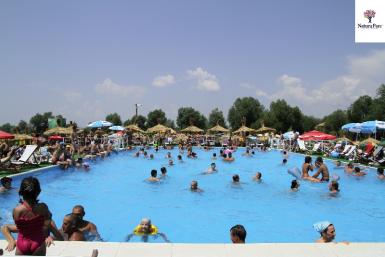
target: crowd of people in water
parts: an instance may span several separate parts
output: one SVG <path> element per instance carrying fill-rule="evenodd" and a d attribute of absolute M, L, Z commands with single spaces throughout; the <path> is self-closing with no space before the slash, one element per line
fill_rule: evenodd
<path fill-rule="evenodd" d="M 39 180 L 34 177 L 26 177 L 21 182 L 18 193 L 20 197 L 20 203 L 13 211 L 14 224 L 5 224 L 0 228 L 9 245 L 4 249 L 10 251 L 16 250 L 16 255 L 45 255 L 46 249 L 56 240 L 63 241 L 102 241 L 95 224 L 84 219 L 86 213 L 83 205 L 77 205 L 72 208 L 72 212 L 63 217 L 62 225 L 59 229 L 52 218 L 52 214 L 46 204 L 39 201 L 38 197 L 41 191 Z M 316 157 L 314 164 L 311 156 L 305 156 L 301 169 L 288 169 L 288 173 L 294 177 L 290 186 L 290 191 L 299 192 L 300 180 L 316 183 L 328 183 L 328 189 L 331 195 L 338 195 L 340 191 L 339 179 L 338 175 L 330 175 L 329 170 L 322 157 Z M 54 145 L 53 161 L 63 169 L 73 168 L 90 170 L 90 160 L 97 157 L 104 158 L 110 155 L 114 150 L 111 144 L 103 147 L 95 145 L 90 146 L 90 154 L 83 157 L 74 158 L 73 150 L 76 148 L 72 145 L 66 145 L 58 143 Z M 166 242 L 170 242 L 166 235 L 158 230 L 149 218 L 143 218 L 138 226 L 134 228 L 132 233 L 125 238 L 128 243 L 135 236 L 139 236 L 143 242 L 148 242 L 149 237 L 160 237 Z M 215 151 L 211 158 L 212 162 L 209 168 L 201 174 L 209 175 L 219 172 L 215 162 L 220 160 L 230 163 L 235 161 L 233 154 L 238 149 L 235 147 L 221 148 L 218 157 Z M 330 222 L 324 221 L 314 224 L 314 228 L 321 236 L 316 242 L 323 243 L 332 242 L 336 234 L 334 225 Z M 355 166 L 350 162 L 346 164 L 336 160 L 334 168 L 342 168 L 348 174 L 361 177 L 367 174 L 361 166 Z M 236 225 L 230 229 L 230 240 L 234 243 L 246 243 L 246 229 L 241 225 Z M 185 146 L 179 144 L 179 153 L 177 157 L 177 162 L 184 162 L 183 157 L 186 153 L 187 158 L 196 159 L 198 156 L 191 145 Z M 157 169 L 152 169 L 149 176 L 145 181 L 151 183 L 157 183 L 167 178 L 167 168 L 164 166 L 159 169 L 161 173 L 158 177 Z M 148 147 L 140 147 L 140 149 L 128 148 L 134 152 L 133 157 L 153 159 L 155 155 L 147 153 Z M 12 177 L 2 177 L 1 181 L 0 192 L 6 192 L 12 190 Z M 242 156 L 254 156 L 256 151 L 268 151 L 266 147 L 257 148 L 247 147 Z M 191 192 L 203 193 L 205 191 L 198 186 L 198 180 L 192 180 L 190 186 Z M 287 165 L 289 157 L 289 151 L 281 150 L 282 165 Z M 170 150 L 165 156 L 169 166 L 175 165 Z M 262 173 L 258 171 L 251 179 L 256 182 L 262 182 Z M 240 183 L 240 177 L 237 173 L 232 175 L 232 182 L 235 186 Z M 383 168 L 377 168 L 378 179 L 385 180 Z M 158 152 L 161 148 L 155 144 L 154 151 Z M 11 234 L 17 232 L 17 241 Z M 211 147 L 205 146 L 203 149 L 209 151 Z M 168 145 L 166 149 L 172 149 Z M 311 171 L 315 173 L 310 175 Z"/>

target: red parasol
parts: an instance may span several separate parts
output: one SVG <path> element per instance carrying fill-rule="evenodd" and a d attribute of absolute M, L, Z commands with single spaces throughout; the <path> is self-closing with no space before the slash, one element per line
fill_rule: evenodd
<path fill-rule="evenodd" d="M 324 133 L 316 130 L 312 130 L 312 131 L 307 132 L 300 136 L 299 135 L 299 139 L 306 141 L 316 141 L 331 140 L 335 140 L 336 138 L 336 136 Z"/>
<path fill-rule="evenodd" d="M 13 139 L 14 137 L 15 136 L 11 134 L 0 130 L 0 139 Z"/>
<path fill-rule="evenodd" d="M 54 135 L 47 138 L 50 140 L 61 140 L 64 138 L 58 135 Z"/>

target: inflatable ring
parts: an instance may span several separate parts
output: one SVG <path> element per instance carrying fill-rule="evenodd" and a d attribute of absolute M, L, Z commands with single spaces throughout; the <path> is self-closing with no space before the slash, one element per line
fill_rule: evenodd
<path fill-rule="evenodd" d="M 145 235 L 156 235 L 158 233 L 158 229 L 155 225 L 151 225 L 151 230 L 152 232 L 148 234 L 146 234 L 140 231 L 141 230 L 141 226 L 139 225 L 137 226 L 136 226 L 133 232 L 136 235 L 142 236 Z"/>

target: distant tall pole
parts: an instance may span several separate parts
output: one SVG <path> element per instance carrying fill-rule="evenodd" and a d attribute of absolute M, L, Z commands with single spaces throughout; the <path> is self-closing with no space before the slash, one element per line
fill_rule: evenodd
<path fill-rule="evenodd" d="M 137 121 L 138 111 L 138 107 L 143 105 L 141 104 L 135 103 L 135 125 Z"/>

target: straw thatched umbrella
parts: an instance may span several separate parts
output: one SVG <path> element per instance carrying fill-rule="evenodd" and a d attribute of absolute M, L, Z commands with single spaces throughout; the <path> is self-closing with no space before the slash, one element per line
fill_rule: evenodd
<path fill-rule="evenodd" d="M 145 132 L 150 133 L 164 133 L 171 132 L 171 128 L 165 126 L 160 124 L 157 125 L 146 130 L 148 131 Z"/>
<path fill-rule="evenodd" d="M 44 135 L 48 136 L 57 134 L 64 135 L 69 135 L 73 134 L 73 128 L 71 127 L 66 128 L 60 127 L 56 127 L 51 129 L 50 129 L 44 132 Z"/>
<path fill-rule="evenodd" d="M 262 123 L 262 127 L 257 130 L 256 129 L 256 133 L 264 134 L 265 133 L 269 133 L 274 132 L 272 133 L 276 132 L 276 129 L 263 126 L 265 125 L 263 124 Z"/>
<path fill-rule="evenodd" d="M 186 141 L 188 140 L 188 136 L 187 136 L 184 134 L 180 134 L 182 133 L 179 134 L 178 133 L 174 139 L 174 140 L 176 143 L 180 143 L 182 141 Z"/>
<path fill-rule="evenodd" d="M 136 124 L 131 124 L 125 127 L 127 130 L 128 130 L 132 132 L 144 132 L 143 130 L 139 128 Z"/>
<path fill-rule="evenodd" d="M 32 136 L 25 134 L 14 134 L 15 138 L 14 136 L 14 140 L 24 141 L 25 140 L 32 140 L 33 138 Z"/>
<path fill-rule="evenodd" d="M 353 141 L 348 138 L 344 137 L 340 137 L 342 138 L 338 138 L 337 137 L 336 142 L 347 142 L 352 143 Z"/>
<path fill-rule="evenodd" d="M 201 133 L 205 131 L 195 126 L 191 125 L 192 126 L 186 127 L 187 128 L 181 130 L 182 133 Z"/>
<path fill-rule="evenodd" d="M 233 134 L 237 134 L 248 133 L 246 132 L 250 133 L 254 133 L 255 131 L 254 129 L 247 127 L 243 125 L 242 127 L 241 127 L 237 130 L 233 132 Z"/>
<path fill-rule="evenodd" d="M 217 125 L 209 129 L 208 130 L 209 133 L 228 133 L 229 131 L 229 130 L 223 127 L 218 124 Z"/>

